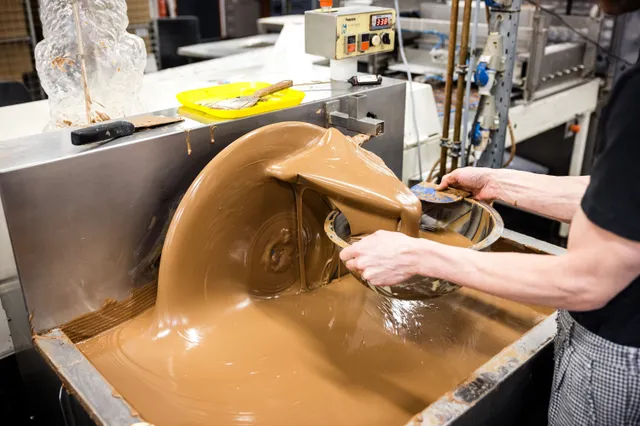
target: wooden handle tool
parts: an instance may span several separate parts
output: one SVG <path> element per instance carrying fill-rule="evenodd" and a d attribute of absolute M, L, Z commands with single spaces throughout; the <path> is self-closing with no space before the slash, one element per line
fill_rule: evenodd
<path fill-rule="evenodd" d="M 258 90 L 249 96 L 243 96 L 230 99 L 227 99 L 211 103 L 206 103 L 202 105 L 212 109 L 233 110 L 237 110 L 251 107 L 255 105 L 260 99 L 264 97 L 285 89 L 290 88 L 294 83 L 290 80 L 286 80 Z"/>

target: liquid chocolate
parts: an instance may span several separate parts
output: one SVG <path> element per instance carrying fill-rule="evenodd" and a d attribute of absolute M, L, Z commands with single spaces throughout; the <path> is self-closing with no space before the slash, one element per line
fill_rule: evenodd
<path fill-rule="evenodd" d="M 183 199 L 170 226 L 162 254 L 156 305 L 125 323 L 77 345 L 121 396 L 147 421 L 155 425 L 306 425 L 403 424 L 543 318 L 539 313 L 527 307 L 465 289 L 428 303 L 390 300 L 367 289 L 349 275 L 339 278 L 337 250 L 323 232 L 323 222 L 330 210 L 338 206 L 349 219 L 353 235 L 366 235 L 378 229 L 399 230 L 417 237 L 420 214 L 419 202 L 376 157 L 336 131 L 301 123 L 278 123 L 247 134 L 216 156 L 194 182 Z M 461 245 L 468 244 L 444 232 L 431 238 Z"/>

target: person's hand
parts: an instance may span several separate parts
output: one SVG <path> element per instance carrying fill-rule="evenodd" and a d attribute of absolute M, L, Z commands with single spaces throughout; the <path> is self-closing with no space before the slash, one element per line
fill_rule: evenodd
<path fill-rule="evenodd" d="M 409 237 L 401 233 L 385 231 L 378 231 L 355 243 L 341 252 L 340 257 L 345 263 L 348 269 L 357 272 L 372 285 L 379 286 L 389 286 L 398 284 L 418 274 L 419 256 L 418 251 L 419 239 Z"/>
<path fill-rule="evenodd" d="M 473 197 L 477 200 L 482 201 L 493 201 L 499 198 L 499 186 L 496 181 L 495 176 L 495 169 L 488 168 L 468 167 L 457 169 L 451 173 L 444 176 L 441 183 L 437 189 L 442 190 L 452 187 L 464 190 L 472 193 Z"/>

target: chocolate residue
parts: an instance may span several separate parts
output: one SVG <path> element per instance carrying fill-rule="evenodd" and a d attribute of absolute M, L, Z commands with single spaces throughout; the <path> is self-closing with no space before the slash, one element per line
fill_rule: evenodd
<path fill-rule="evenodd" d="M 99 371 L 144 418 L 158 426 L 184 424 L 341 425 L 364 424 L 378 425 L 403 424 L 534 325 L 539 315 L 530 308 L 466 290 L 426 303 L 386 299 L 367 289 L 349 275 L 339 278 L 337 250 L 323 232 L 323 220 L 336 205 L 346 214 L 355 237 L 381 229 L 398 229 L 417 237 L 421 204 L 384 165 L 381 160 L 335 130 L 301 123 L 278 123 L 247 134 L 218 154 L 195 180 L 181 202 L 168 231 L 161 259 L 156 305 L 127 322 L 78 345 Z"/>
<path fill-rule="evenodd" d="M 360 146 L 369 141 L 370 140 L 372 136 L 363 134 L 358 134 L 356 135 L 351 137 L 352 141 L 358 145 Z"/>
<path fill-rule="evenodd" d="M 212 125 L 209 130 L 210 134 L 210 140 L 211 144 L 214 144 L 215 140 L 214 138 L 214 134 L 216 127 L 217 126 Z"/>
<path fill-rule="evenodd" d="M 106 300 L 103 305 L 99 310 L 78 317 L 62 326 L 61 329 L 73 343 L 76 343 L 85 340 L 119 325 L 133 318 L 152 307 L 155 303 L 157 290 L 157 283 L 153 282 L 133 291 L 132 295 L 126 299 L 120 302 L 110 299 Z"/>
<path fill-rule="evenodd" d="M 54 58 L 51 62 L 52 66 L 57 68 L 61 71 L 66 71 L 66 68 L 69 67 L 73 66 L 76 62 L 71 59 L 66 57 L 60 56 Z"/>
<path fill-rule="evenodd" d="M 190 156 L 192 152 L 192 150 L 190 138 L 190 130 L 188 129 L 186 130 L 185 131 L 185 136 L 187 148 L 187 154 Z"/>

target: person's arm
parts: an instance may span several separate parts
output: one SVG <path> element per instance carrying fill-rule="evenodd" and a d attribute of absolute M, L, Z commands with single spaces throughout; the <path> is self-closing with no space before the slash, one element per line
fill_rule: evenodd
<path fill-rule="evenodd" d="M 457 187 L 471 191 L 476 199 L 488 201 L 496 200 L 564 222 L 571 222 L 589 183 L 589 176 L 569 177 L 560 177 L 536 174 L 513 170 L 476 168 L 459 169 L 444 177 L 440 188 L 444 189 L 449 186 Z"/>
<path fill-rule="evenodd" d="M 536 304 L 576 311 L 586 311 L 602 308 L 640 274 L 640 243 L 624 239 L 593 225 L 579 209 L 571 229 L 568 252 L 561 256 L 530 255 L 513 253 L 485 253 L 447 247 L 428 247 L 423 249 L 431 258 L 428 262 L 424 262 L 424 254 L 420 255 L 423 260 L 419 265 L 419 275 L 433 275 L 498 296 L 525 303 Z"/>
<path fill-rule="evenodd" d="M 423 239 L 414 239 L 398 233 L 380 231 L 342 251 L 341 258 L 346 261 L 348 268 L 357 270 L 373 285 L 395 285 L 414 275 L 429 276 L 447 280 L 494 295 L 529 304 L 535 304 L 576 311 L 584 311 L 597 309 L 605 305 L 640 274 L 640 243 L 625 239 L 596 226 L 579 210 L 573 222 L 567 254 L 561 256 L 509 253 L 488 253 L 447 246 Z"/>
<path fill-rule="evenodd" d="M 640 153 L 640 122 L 637 111 L 640 98 L 640 71 L 622 76 L 612 94 L 604 122 L 606 147 L 596 161 L 587 190 L 578 210 L 575 192 L 581 192 L 579 179 L 564 180 L 527 175 L 530 179 L 511 171 L 496 171 L 496 179 L 491 179 L 492 171 L 479 172 L 466 168 L 451 174 L 466 181 L 467 186 L 473 187 L 474 196 L 487 199 L 512 196 L 519 205 L 535 210 L 551 203 L 556 217 L 569 217 L 576 211 L 572 224 L 567 255 L 558 256 L 506 253 L 481 253 L 447 246 L 397 233 L 380 231 L 343 250 L 340 256 L 350 270 L 358 270 L 372 285 L 395 285 L 414 275 L 434 276 L 493 294 L 527 303 L 539 304 L 572 310 L 593 310 L 605 305 L 640 275 L 640 187 L 640 169 L 636 163 Z M 545 193 L 525 199 L 517 199 L 517 194 L 528 192 L 533 188 L 544 189 Z"/>

